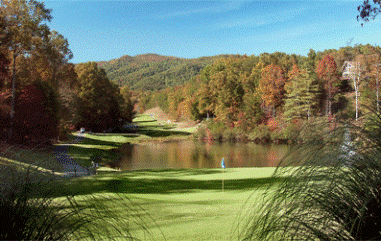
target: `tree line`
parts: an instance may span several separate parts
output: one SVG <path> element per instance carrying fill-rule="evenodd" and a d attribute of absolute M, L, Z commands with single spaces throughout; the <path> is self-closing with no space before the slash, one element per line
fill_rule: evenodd
<path fill-rule="evenodd" d="M 259 125 L 271 125 L 275 123 L 290 122 L 307 121 L 312 118 L 323 117 L 330 120 L 345 119 L 352 119 L 357 120 L 365 110 L 359 105 L 379 108 L 378 91 L 379 91 L 380 61 L 381 47 L 368 44 L 342 47 L 338 50 L 332 49 L 316 52 L 311 48 L 307 56 L 303 56 L 278 52 L 272 53 L 263 53 L 258 56 L 242 56 L 238 55 L 220 58 L 213 63 L 205 67 L 198 75 L 182 86 L 168 88 L 162 91 L 142 93 L 140 97 L 140 107 L 144 109 L 157 105 L 170 114 L 174 120 L 188 120 L 201 121 L 205 119 L 212 119 L 214 123 L 218 123 L 226 128 L 240 129 L 246 131 L 252 130 Z"/>
<path fill-rule="evenodd" d="M 48 27 L 47 23 L 52 20 L 51 10 L 45 8 L 44 4 L 36 1 L 16 0 L 5 0 L 1 2 L 0 12 L 0 119 L 1 139 L 22 144 L 38 143 L 58 138 L 64 139 L 70 131 L 83 127 L 95 131 L 102 131 L 122 124 L 126 121 L 131 121 L 134 114 L 130 91 L 126 88 L 120 88 L 109 80 L 105 71 L 94 62 L 75 65 L 69 62 L 73 55 L 69 48 L 69 43 L 62 35 Z"/>

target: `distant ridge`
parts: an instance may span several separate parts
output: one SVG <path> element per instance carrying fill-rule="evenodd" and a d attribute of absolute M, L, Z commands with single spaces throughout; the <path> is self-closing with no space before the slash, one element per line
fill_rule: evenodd
<path fill-rule="evenodd" d="M 99 67 L 104 68 L 110 80 L 122 87 L 123 86 L 128 85 L 133 90 L 158 90 L 169 87 L 173 87 L 181 85 L 187 82 L 198 74 L 206 66 L 212 63 L 217 59 L 224 57 L 228 57 L 230 55 L 222 55 L 207 57 L 203 57 L 192 59 L 188 59 L 169 56 L 165 56 L 149 53 L 151 54 L 146 54 L 134 56 L 125 55 L 119 58 L 108 61 L 103 61 L 97 62 Z"/>

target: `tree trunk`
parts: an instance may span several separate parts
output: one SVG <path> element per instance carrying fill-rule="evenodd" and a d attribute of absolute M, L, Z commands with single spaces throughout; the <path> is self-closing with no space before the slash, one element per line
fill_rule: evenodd
<path fill-rule="evenodd" d="M 15 111 L 15 95 L 16 77 L 16 48 L 18 47 L 14 47 L 13 54 L 13 68 L 12 85 L 12 96 L 11 109 L 10 118 L 11 116 L 10 125 L 9 136 L 9 140 L 12 140 L 13 136 L 14 117 Z"/>
<path fill-rule="evenodd" d="M 356 100 L 355 98 L 356 102 L 356 116 L 355 120 L 357 121 L 358 119 L 358 93 L 359 95 L 358 90 L 358 84 L 357 84 L 359 81 L 356 82 L 356 78 L 355 80 L 356 76 L 354 79 L 355 96 Z M 360 78 L 358 77 L 357 77 L 358 79 Z"/>
<path fill-rule="evenodd" d="M 377 106 L 377 113 L 379 113 L 379 88 L 378 81 L 378 77 L 377 75 L 376 82 L 376 98 L 377 104 L 376 102 Z"/>

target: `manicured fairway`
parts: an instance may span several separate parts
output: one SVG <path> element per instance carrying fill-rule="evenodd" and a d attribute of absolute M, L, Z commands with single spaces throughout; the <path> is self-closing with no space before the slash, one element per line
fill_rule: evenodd
<path fill-rule="evenodd" d="M 264 190 L 265 185 L 279 180 L 270 177 L 275 168 L 233 168 L 228 170 L 216 169 L 196 169 L 141 171 L 105 173 L 92 177 L 74 179 L 59 188 L 60 192 L 73 193 L 80 195 L 105 195 L 111 198 L 119 195 L 129 199 L 128 208 L 117 201 L 104 201 L 110 209 L 115 211 L 123 216 L 128 215 L 132 218 L 129 227 L 133 235 L 141 239 L 154 240 L 237 240 L 239 228 L 243 225 L 251 205 Z M 133 224 L 133 223 L 142 221 L 148 230 Z M 222 191 L 222 182 L 225 186 Z"/>

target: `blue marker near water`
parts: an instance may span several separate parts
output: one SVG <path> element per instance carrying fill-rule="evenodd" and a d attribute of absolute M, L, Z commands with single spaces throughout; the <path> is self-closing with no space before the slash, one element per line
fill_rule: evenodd
<path fill-rule="evenodd" d="M 225 165 L 224 158 L 222 158 L 221 165 L 222 168 L 225 169 Z M 222 190 L 224 193 L 224 178 L 222 178 Z M 224 171 L 225 173 L 225 170 Z"/>

